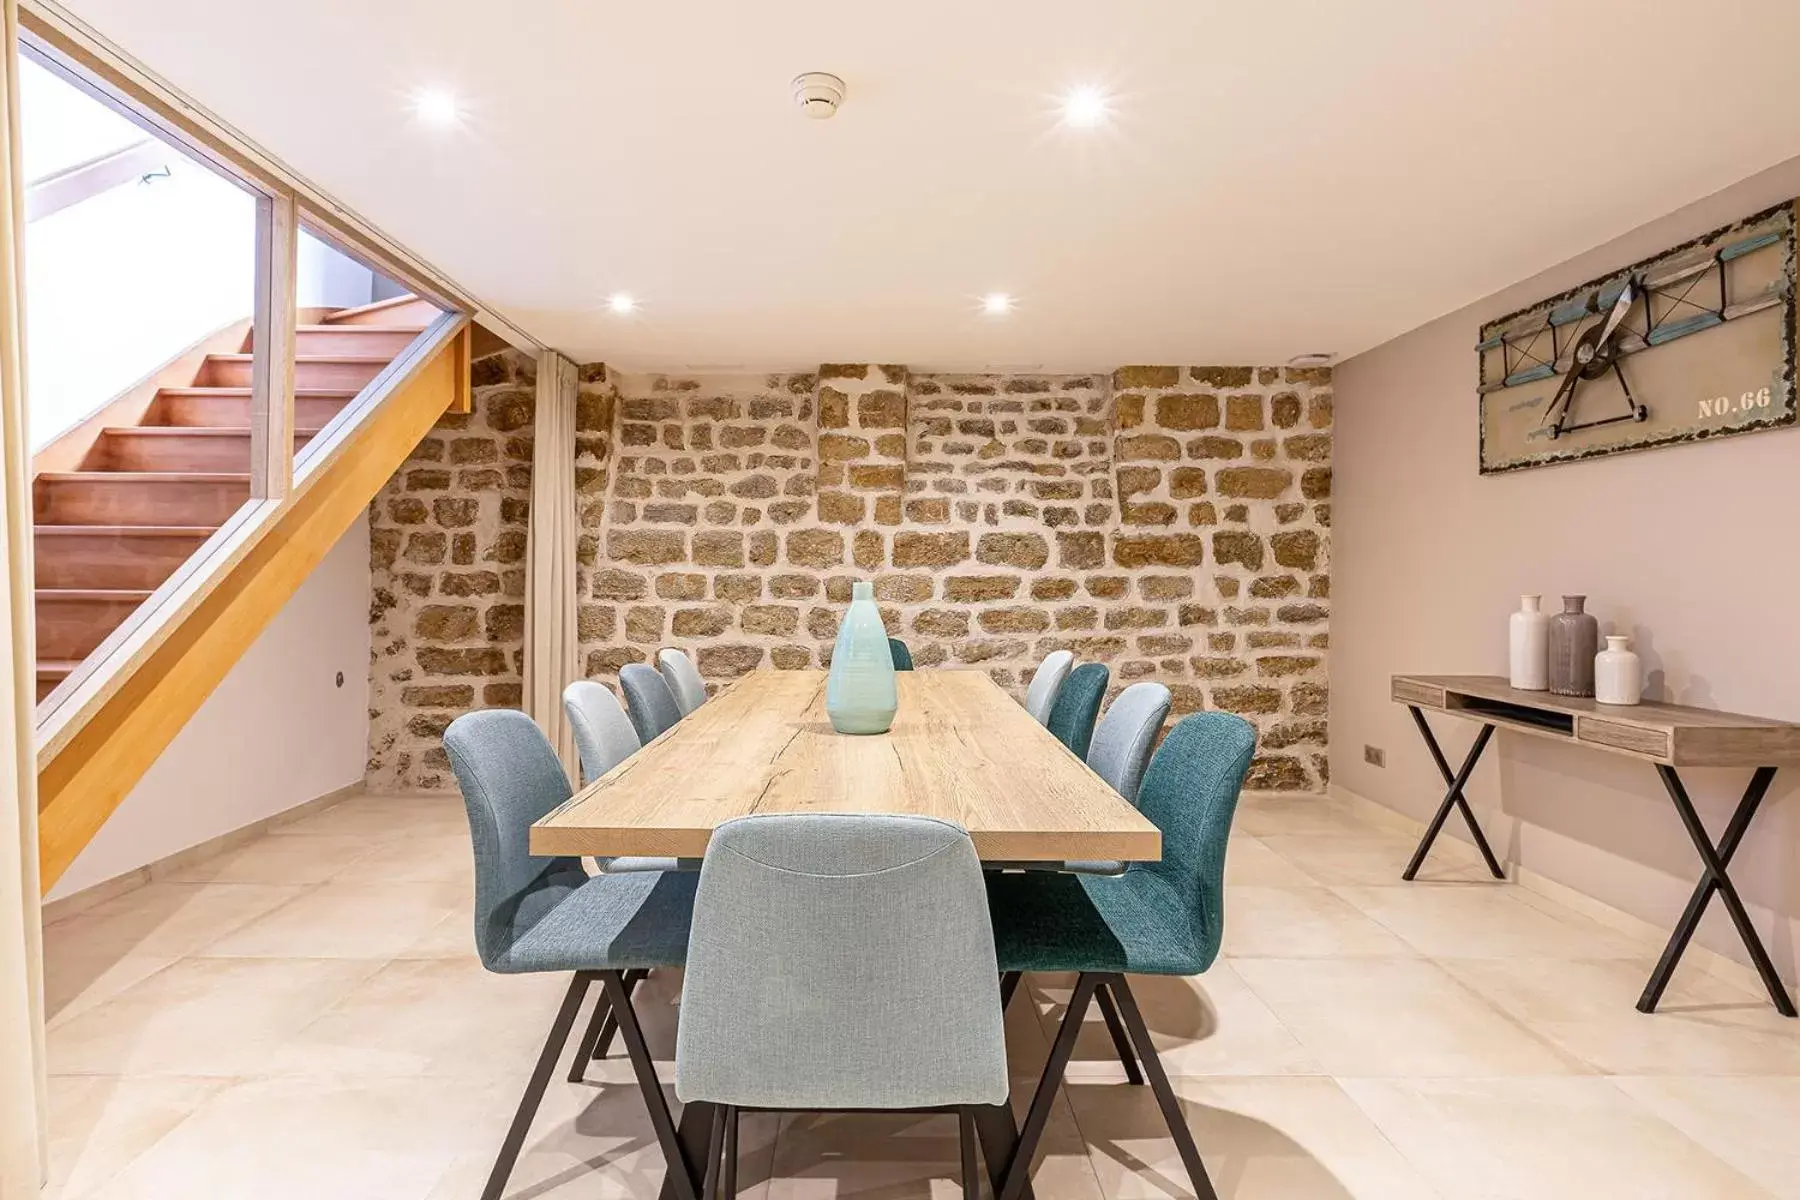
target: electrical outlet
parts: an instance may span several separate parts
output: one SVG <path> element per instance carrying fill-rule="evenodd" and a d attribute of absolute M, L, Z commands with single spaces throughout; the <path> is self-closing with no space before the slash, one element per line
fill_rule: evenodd
<path fill-rule="evenodd" d="M 1371 745 L 1365 745 L 1363 755 L 1365 763 L 1377 767 L 1385 767 L 1385 752 L 1382 748 Z"/>

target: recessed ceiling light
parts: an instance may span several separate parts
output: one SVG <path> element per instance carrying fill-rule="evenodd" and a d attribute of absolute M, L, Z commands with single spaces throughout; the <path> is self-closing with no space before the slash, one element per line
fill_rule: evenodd
<path fill-rule="evenodd" d="M 414 96 L 414 107 L 419 118 L 426 123 L 438 126 L 448 126 L 456 123 L 459 113 L 456 97 L 447 89 L 439 87 L 427 87 L 419 90 Z"/>
<path fill-rule="evenodd" d="M 1011 311 L 1014 305 L 1013 297 L 1008 294 L 996 292 L 987 294 L 982 301 L 983 311 L 988 315 L 1003 315 Z"/>
<path fill-rule="evenodd" d="M 626 293 L 616 293 L 609 297 L 608 304 L 612 312 L 620 314 L 627 314 L 635 311 L 637 303 L 634 297 Z"/>
<path fill-rule="evenodd" d="M 1091 128 L 1103 122 L 1109 111 L 1108 98 L 1102 90 L 1095 86 L 1086 85 L 1073 88 L 1065 98 L 1063 107 L 1064 121 L 1069 125 L 1082 128 Z"/>

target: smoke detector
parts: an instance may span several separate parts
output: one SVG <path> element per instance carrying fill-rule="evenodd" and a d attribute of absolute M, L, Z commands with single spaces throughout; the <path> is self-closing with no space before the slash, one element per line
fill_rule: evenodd
<path fill-rule="evenodd" d="M 795 100 L 804 114 L 811 119 L 827 119 L 835 114 L 845 95 L 845 83 L 838 77 L 829 73 L 808 72 L 796 76 L 791 83 Z"/>

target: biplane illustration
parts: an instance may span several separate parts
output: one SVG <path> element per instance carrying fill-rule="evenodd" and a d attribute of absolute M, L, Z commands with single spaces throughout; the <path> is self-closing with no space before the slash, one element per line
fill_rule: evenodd
<path fill-rule="evenodd" d="M 1761 285 L 1752 295 L 1735 300 L 1730 273 L 1733 264 L 1784 239 L 1784 230 L 1769 229 L 1698 255 L 1684 256 L 1640 274 L 1628 274 L 1540 314 L 1531 315 L 1483 340 L 1476 348 L 1483 353 L 1501 351 L 1502 377 L 1479 387 L 1483 395 L 1559 376 L 1564 380 L 1541 416 L 1540 425 L 1552 441 L 1567 433 L 1619 422 L 1648 420 L 1649 408 L 1634 397 L 1620 361 L 1628 356 L 1783 304 L 1794 283 L 1785 273 Z M 1573 421 L 1576 391 L 1582 381 L 1600 378 L 1609 373 L 1616 377 L 1626 403 L 1624 412 Z"/>

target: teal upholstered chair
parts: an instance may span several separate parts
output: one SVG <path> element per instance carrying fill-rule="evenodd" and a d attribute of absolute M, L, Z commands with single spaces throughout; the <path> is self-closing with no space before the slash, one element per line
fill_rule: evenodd
<path fill-rule="evenodd" d="M 1088 663 L 1074 668 L 1061 688 L 1050 710 L 1047 727 L 1072 753 L 1085 761 L 1093 735 L 1096 721 L 1110 678 L 1110 671 L 1104 664 Z"/>
<path fill-rule="evenodd" d="M 1255 744 L 1255 731 L 1242 717 L 1206 711 L 1183 719 L 1166 737 L 1145 771 L 1137 806 L 1162 831 L 1161 861 L 1134 864 L 1119 876 L 1037 873 L 988 873 L 986 878 L 998 965 L 1003 974 L 1003 1001 L 1010 998 L 1022 971 L 1077 972 L 1075 988 L 1024 1125 L 1019 1148 L 997 1200 L 1018 1200 L 1088 1005 L 1097 1000 L 1123 1056 L 1135 1057 L 1146 1074 L 1199 1198 L 1216 1196 L 1125 977 L 1127 973 L 1190 976 L 1204 972 L 1218 955 L 1223 933 L 1224 864 L 1230 827 Z"/>
<path fill-rule="evenodd" d="M 914 671 L 914 662 L 908 646 L 903 640 L 889 637 L 888 641 L 895 671 Z"/>
<path fill-rule="evenodd" d="M 975 1123 L 998 1114 L 1010 1131 L 1009 1093 L 998 977 L 979 860 L 966 830 L 935 818 L 887 814 L 769 814 L 737 818 L 717 826 L 700 873 L 677 1039 L 676 1092 L 684 1104 L 713 1105 L 706 1199 L 722 1173 L 724 1197 L 735 1197 L 736 1122 L 738 1110 L 950 1110 L 960 1114 L 965 1196 L 979 1187 L 972 1167 Z"/>
<path fill-rule="evenodd" d="M 666 1161 L 684 1162 L 666 1102 L 625 986 L 625 972 L 683 965 L 697 873 L 642 873 L 590 878 L 577 858 L 533 856 L 528 847 L 529 826 L 571 797 L 569 781 L 548 739 L 531 719 L 513 710 L 485 710 L 462 715 L 445 731 L 444 746 L 462 792 L 471 831 L 475 864 L 474 933 L 480 961 L 497 973 L 570 972 L 574 974 L 482 1195 L 484 1200 L 500 1196 L 587 992 L 598 981 L 604 989 L 599 1005 L 616 1017 Z M 695 1200 L 691 1177 L 684 1170 L 670 1172 L 679 1200 Z M 576 1062 L 585 1062 L 590 1048 L 584 1045 Z"/>

